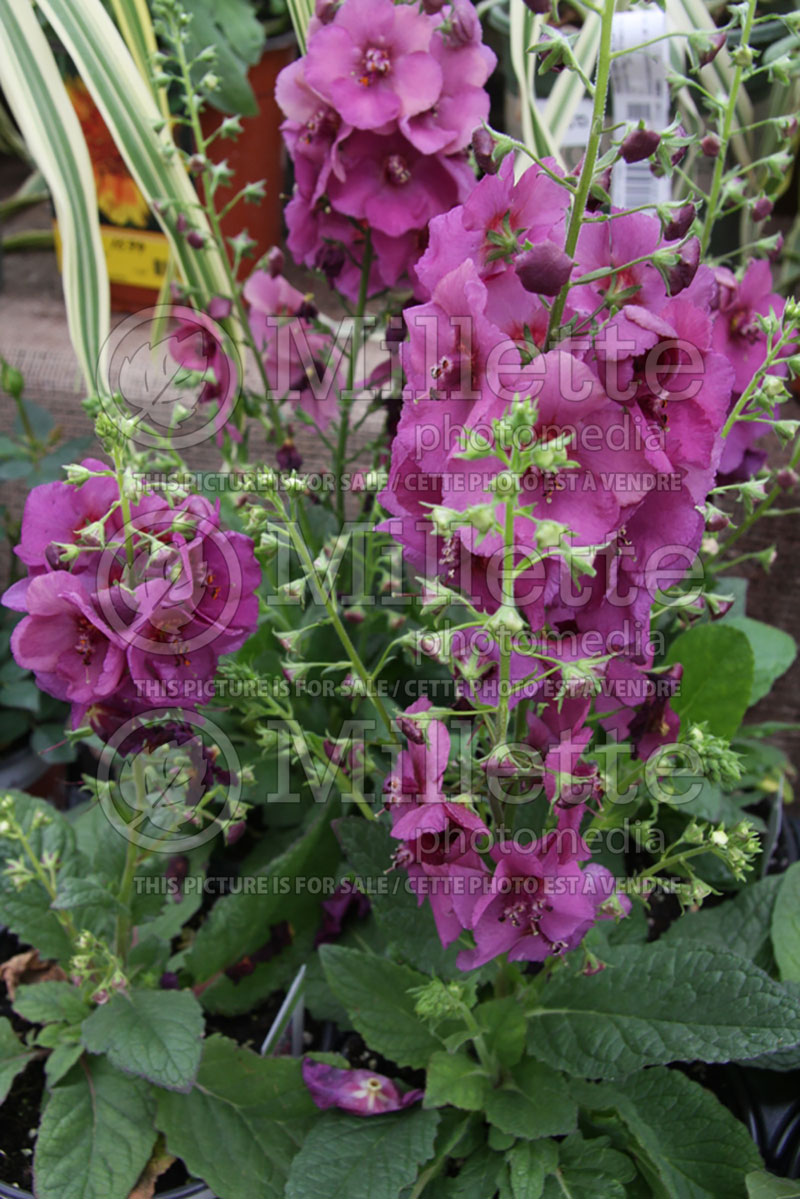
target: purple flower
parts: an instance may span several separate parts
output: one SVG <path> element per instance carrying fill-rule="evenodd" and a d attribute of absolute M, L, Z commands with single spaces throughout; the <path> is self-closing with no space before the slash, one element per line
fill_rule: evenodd
<path fill-rule="evenodd" d="M 505 953 L 510 961 L 538 961 L 575 949 L 597 919 L 612 917 L 620 907 L 629 908 L 630 900 L 616 895 L 616 880 L 603 866 L 591 864 L 582 869 L 578 859 L 589 857 L 588 850 L 570 828 L 552 830 L 530 845 L 521 846 L 511 842 L 501 842 L 490 852 L 497 865 L 483 895 L 478 898 L 472 911 L 471 926 L 475 939 L 475 949 L 460 952 L 458 962 L 461 969 L 471 970 Z"/>
<path fill-rule="evenodd" d="M 302 1070 L 304 1081 L 316 1106 L 322 1110 L 335 1107 L 359 1116 L 368 1116 L 400 1110 L 420 1100 L 425 1092 L 419 1089 L 411 1090 L 402 1094 L 393 1082 L 385 1076 L 366 1069 L 342 1069 L 304 1058 Z"/>
<path fill-rule="evenodd" d="M 417 114 L 431 107 L 438 98 L 442 87 L 442 68 L 428 52 L 436 21 L 410 6 L 393 4 L 390 0 L 347 0 L 338 10 L 332 22 L 317 30 L 309 40 L 304 71 L 309 85 L 339 113 L 343 121 L 359 129 L 378 129 L 391 121 Z"/>
<path fill-rule="evenodd" d="M 28 614 L 15 628 L 11 640 L 12 653 L 19 666 L 33 670 L 40 688 L 59 698 L 82 704 L 111 694 L 120 686 L 125 665 L 124 643 L 104 621 L 85 576 L 73 575 L 66 571 L 57 571 L 30 578 L 25 594 L 25 609 Z"/>

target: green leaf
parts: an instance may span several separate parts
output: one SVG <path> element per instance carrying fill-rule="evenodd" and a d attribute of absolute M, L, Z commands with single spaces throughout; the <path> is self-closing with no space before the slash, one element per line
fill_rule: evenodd
<path fill-rule="evenodd" d="M 746 1182 L 748 1199 L 800 1199 L 800 1182 L 777 1177 L 764 1171 L 756 1171 L 747 1175 Z"/>
<path fill-rule="evenodd" d="M 461 1166 L 458 1175 L 447 1180 L 442 1188 L 445 1199 L 483 1199 L 494 1195 L 499 1175 L 504 1163 L 502 1156 L 486 1147 L 482 1147 L 467 1157 Z"/>
<path fill-rule="evenodd" d="M 434 974 L 445 980 L 457 977 L 456 959 L 459 949 L 457 944 L 443 949 L 429 903 L 419 906 L 417 897 L 409 890 L 404 872 L 398 871 L 388 877 L 392 884 L 386 889 L 386 871 L 396 846 L 386 825 L 380 821 L 368 821 L 354 816 L 336 821 L 336 835 L 355 874 L 362 883 L 371 900 L 374 917 L 384 933 L 392 955 L 427 974 Z"/>
<path fill-rule="evenodd" d="M 329 804 L 314 814 L 313 821 L 292 844 L 263 870 L 254 874 L 256 884 L 252 892 L 239 891 L 219 899 L 200 928 L 185 961 L 186 968 L 199 980 L 206 980 L 263 944 L 270 926 L 290 916 L 293 924 L 300 922 L 310 913 L 319 914 L 320 896 L 307 889 L 297 892 L 292 886 L 298 875 L 329 875 L 332 862 L 336 862 L 337 846 L 329 825 L 335 805 Z M 283 894 L 276 882 L 282 879 L 290 880 L 289 890 Z"/>
<path fill-rule="evenodd" d="M 15 1079 L 33 1057 L 33 1053 L 25 1047 L 16 1035 L 9 1020 L 3 1016 L 0 1020 L 0 1104 L 4 1102 Z"/>
<path fill-rule="evenodd" d="M 687 945 L 655 945 L 618 947 L 608 954 L 606 970 L 592 976 L 563 977 L 548 984 L 541 996 L 542 1006 L 529 1012 L 529 1049 L 535 1056 L 569 1073 L 589 1077 L 618 1078 L 647 1065 L 697 1059 L 708 1062 L 740 1060 L 800 1044 L 800 1000 L 745 959 L 727 951 Z"/>
<path fill-rule="evenodd" d="M 290 1164 L 310 1127 L 320 1117 L 302 1080 L 300 1061 L 286 1058 L 263 1058 L 222 1036 L 211 1036 L 206 1042 L 196 1084 L 189 1093 L 159 1092 L 157 1125 L 164 1133 L 170 1152 L 181 1158 L 190 1172 L 202 1178 L 220 1199 L 282 1199 Z"/>
<path fill-rule="evenodd" d="M 489 1093 L 486 1103 L 486 1117 L 495 1127 L 513 1136 L 534 1140 L 544 1137 L 563 1135 L 573 1131 L 577 1125 L 577 1107 L 562 1075 L 543 1063 L 529 1058 L 517 1065 L 511 1072 L 511 1078 Z"/>
<path fill-rule="evenodd" d="M 329 1112 L 312 1128 L 291 1167 L 285 1194 L 287 1199 L 390 1199 L 397 1199 L 404 1187 L 414 1182 L 420 1166 L 432 1157 L 439 1113 L 418 1109 L 366 1118 Z"/>
<path fill-rule="evenodd" d="M 97 1008 L 83 1024 L 82 1041 L 85 1048 L 92 1054 L 106 1054 L 113 1064 L 127 1073 L 138 1075 L 168 1089 L 188 1090 L 195 1078 L 201 1057 L 204 1022 L 201 1005 L 191 992 L 133 990 L 128 994 L 116 993 L 107 1004 Z"/>
<path fill-rule="evenodd" d="M 633 1140 L 631 1150 L 656 1193 L 674 1199 L 741 1199 L 745 1175 L 761 1165 L 759 1153 L 746 1127 L 710 1092 L 677 1070 L 660 1067 L 636 1073 L 614 1086 L 586 1084 L 579 1098 L 592 1111 L 607 1109 L 622 1120 Z"/>
<path fill-rule="evenodd" d="M 16 933 L 22 942 L 35 946 L 42 956 L 68 961 L 73 952 L 71 943 L 51 905 L 51 896 L 39 880 L 33 880 L 18 891 L 6 874 L 0 869 L 0 922 Z M 25 832 L 34 854 L 39 859 L 46 852 L 54 854 L 62 864 L 62 872 L 80 868 L 80 859 L 76 856 L 74 833 L 65 819 L 48 803 L 18 792 L 9 792 L 14 798 L 15 816 Z M 20 848 L 17 842 L 0 837 L 0 860 L 19 857 Z M 49 823 L 34 829 L 34 819 L 40 813 Z"/>
<path fill-rule="evenodd" d="M 776 897 L 784 875 L 770 875 L 745 887 L 734 897 L 712 907 L 705 906 L 696 912 L 688 912 L 675 921 L 660 939 L 661 945 L 689 942 L 724 948 L 735 947 L 735 951 L 770 973 L 773 963 L 773 957 L 769 929 Z"/>
<path fill-rule="evenodd" d="M 797 646 L 794 638 L 781 629 L 745 616 L 732 616 L 725 620 L 725 626 L 740 630 L 748 638 L 754 657 L 754 671 L 750 697 L 750 705 L 754 704 L 769 693 L 775 681 L 789 669 L 797 656 Z"/>
<path fill-rule="evenodd" d="M 701 624 L 689 629 L 679 635 L 669 648 L 665 664 L 682 663 L 683 673 L 678 693 L 672 701 L 672 706 L 685 724 L 707 722 L 709 730 L 718 736 L 730 739 L 735 734 L 748 707 L 754 672 L 754 656 L 747 637 L 741 630 L 722 624 Z"/>
<path fill-rule="evenodd" d="M 45 1062 L 45 1071 L 49 1087 L 52 1088 L 65 1077 L 80 1058 L 84 1050 L 80 1043 L 72 1042 L 63 1042 L 53 1048 Z"/>
<path fill-rule="evenodd" d="M 428 1063 L 424 1103 L 426 1107 L 438 1107 L 450 1105 L 470 1111 L 479 1111 L 483 1108 L 489 1083 L 486 1073 L 478 1062 L 463 1053 L 450 1054 L 445 1052 L 435 1052 Z"/>
<path fill-rule="evenodd" d="M 335 996 L 342 1003 L 352 1020 L 353 1026 L 365 1039 L 369 1047 L 401 1065 L 424 1067 L 433 1053 L 441 1048 L 441 1044 L 417 1015 L 409 990 L 423 985 L 428 981 L 425 976 L 409 968 L 361 951 L 329 944 L 321 946 L 320 955 L 327 980 Z"/>
<path fill-rule="evenodd" d="M 772 916 L 771 933 L 775 956 L 781 978 L 786 981 L 800 982 L 800 861 L 792 864 L 780 878 L 780 885 L 778 889 Z"/>
<path fill-rule="evenodd" d="M 558 1178 L 552 1177 L 547 1179 L 544 1192 L 544 1199 L 595 1199 L 601 1196 L 605 1199 L 626 1199 L 625 1184 L 633 1179 L 636 1172 L 633 1164 L 628 1157 L 609 1147 L 608 1138 L 603 1137 L 585 1140 L 580 1133 L 574 1133 L 559 1145 Z"/>
<path fill-rule="evenodd" d="M 153 1146 L 155 1105 L 151 1089 L 144 1081 L 122 1075 L 104 1058 L 83 1060 L 53 1090 L 43 1114 L 35 1149 L 34 1172 L 37 1199 L 111 1199 L 128 1195 L 148 1160 Z"/>
<path fill-rule="evenodd" d="M 24 1019 L 36 1024 L 58 1023 L 79 1024 L 89 1015 L 90 1007 L 78 989 L 67 981 L 45 981 L 34 985 L 20 986 L 13 1003 L 14 1010 Z"/>
<path fill-rule="evenodd" d="M 478 1005 L 474 1011 L 474 1015 L 485 1035 L 488 1046 L 495 1054 L 502 1065 L 512 1067 L 522 1058 L 525 1045 L 526 1025 L 524 1015 L 518 1002 L 512 997 L 488 1000 Z"/>
<path fill-rule="evenodd" d="M 251 4 L 244 0 L 227 0 L 223 11 L 211 0 L 188 0 L 186 7 L 193 17 L 187 32 L 187 50 L 190 58 L 194 58 L 210 45 L 214 46 L 216 54 L 213 70 L 219 81 L 219 85 L 209 98 L 214 107 L 228 113 L 236 112 L 243 116 L 255 115 L 258 111 L 256 100 L 248 81 L 248 68 L 256 63 L 261 55 L 265 41 L 264 29 Z M 199 63 L 193 75 L 198 81 L 209 68 Z"/>
<path fill-rule="evenodd" d="M 541 1199 L 547 1175 L 554 1172 L 558 1163 L 558 1147 L 552 1140 L 523 1141 L 514 1146 L 508 1153 L 508 1160 L 511 1188 L 514 1199 Z"/>

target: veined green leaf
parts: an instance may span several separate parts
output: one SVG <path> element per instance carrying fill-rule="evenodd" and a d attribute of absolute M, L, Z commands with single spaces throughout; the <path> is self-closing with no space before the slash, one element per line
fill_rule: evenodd
<path fill-rule="evenodd" d="M 0 23 L 4 36 L 4 52 L 0 60 L 0 82 L 27 144 L 49 186 L 57 215 L 62 245 L 62 279 L 71 340 L 90 389 L 102 368 L 104 348 L 109 328 L 109 286 L 105 259 L 99 232 L 96 192 L 90 159 L 80 125 L 63 84 L 55 59 L 29 0 L 0 0 Z"/>

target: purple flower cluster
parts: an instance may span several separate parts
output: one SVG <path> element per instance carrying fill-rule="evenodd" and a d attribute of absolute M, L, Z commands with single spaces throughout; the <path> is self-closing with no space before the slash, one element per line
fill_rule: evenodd
<path fill-rule="evenodd" d="M 461 950 L 457 964 L 464 970 L 475 968 L 506 952 L 510 960 L 539 961 L 576 947 L 595 921 L 628 910 L 629 900 L 616 896 L 615 878 L 603 867 L 588 862 L 592 854 L 577 830 L 597 787 L 596 768 L 580 760 L 590 733 L 583 725 L 590 701 L 568 701 L 559 708 L 551 704 L 541 717 L 529 717 L 529 745 L 541 754 L 543 789 L 557 810 L 556 827 L 533 842 L 520 843 L 514 839 L 497 841 L 488 852 L 494 870 L 486 862 L 491 833 L 466 796 L 448 800 L 443 787 L 450 751 L 450 735 L 444 723 L 430 718 L 423 727 L 409 718 L 429 710 L 429 702 L 422 699 L 409 708 L 401 723 L 408 741 L 383 787 L 392 820 L 392 836 L 401 843 L 394 855 L 395 865 L 405 868 L 420 904 L 429 898 L 441 942 L 447 946 L 471 930 L 476 948 Z"/>
<path fill-rule="evenodd" d="M 307 55 L 281 71 L 275 93 L 286 118 L 281 128 L 295 167 L 296 191 L 286 209 L 289 248 L 297 262 L 323 270 L 342 295 L 357 298 L 367 235 L 370 231 L 373 256 L 369 280 L 370 294 L 406 281 L 425 244 L 429 220 L 466 198 L 475 181 L 465 153 L 474 128 L 487 118 L 489 101 L 484 85 L 496 62 L 493 52 L 482 44 L 480 22 L 470 0 L 451 0 L 435 16 L 413 4 L 379 0 L 345 0 L 338 6 L 328 4 L 310 24 Z"/>
<path fill-rule="evenodd" d="M 85 478 L 81 484 L 57 482 L 36 487 L 26 499 L 18 555 L 28 570 L 28 577 L 13 585 L 2 598 L 6 606 L 26 614 L 12 633 L 12 651 L 19 666 L 33 670 L 40 689 L 72 704 L 75 728 L 88 718 L 106 736 L 130 717 L 155 707 L 193 708 L 207 697 L 220 654 L 238 649 L 256 628 L 260 572 L 249 537 L 221 528 L 219 506 L 192 494 L 172 504 L 165 496 L 145 491 L 130 506 L 130 519 L 126 524 L 117 478 L 105 463 L 88 458 L 81 465 Z"/>
<path fill-rule="evenodd" d="M 722 427 L 735 397 L 765 356 L 765 339 L 753 315 L 781 305 L 768 291 L 769 267 L 757 262 L 730 294 L 720 273 L 698 264 L 697 242 L 664 241 L 659 220 L 645 214 L 619 214 L 583 225 L 573 263 L 562 264 L 568 194 L 548 172 L 531 165 L 516 183 L 509 157 L 495 175 L 483 178 L 463 205 L 431 221 L 429 245 L 416 270 L 426 300 L 404 313 L 410 339 L 403 348 L 407 385 L 386 488 L 380 498 L 390 517 L 383 526 L 402 544 L 407 561 L 420 575 L 460 587 L 487 615 L 502 606 L 502 537 L 486 528 L 486 506 L 503 520 L 496 487 L 502 464 L 493 454 L 493 423 L 507 417 L 517 397 L 531 397 L 536 417 L 527 432 L 536 464 L 524 476 L 514 531 L 514 558 L 531 563 L 515 580 L 515 605 L 526 620 L 526 655 L 512 662 L 512 678 L 528 677 L 535 665 L 530 653 L 576 658 L 623 652 L 640 672 L 651 666 L 646 634 L 654 594 L 680 581 L 694 559 L 705 527 L 700 510 L 719 471 L 723 452 Z M 463 635 L 462 658 L 481 654 L 479 694 L 490 702 L 498 655 L 490 642 Z M 553 269 L 571 282 L 556 343 L 546 344 Z M 437 506 L 464 516 L 449 529 L 431 519 Z M 575 578 L 575 553 L 581 553 L 593 572 Z M 531 246 L 548 249 L 531 266 Z M 684 270 L 666 269 L 677 258 Z"/>

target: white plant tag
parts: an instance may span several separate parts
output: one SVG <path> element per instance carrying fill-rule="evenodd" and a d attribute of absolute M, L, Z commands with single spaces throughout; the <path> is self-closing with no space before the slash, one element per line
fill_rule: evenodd
<path fill-rule="evenodd" d="M 670 100 L 667 78 L 669 55 L 669 41 L 665 39 L 643 49 L 626 54 L 612 61 L 611 82 L 613 93 L 613 120 L 615 124 L 628 122 L 634 128 L 641 119 L 648 128 L 660 133 L 670 124 Z M 663 203 L 671 199 L 671 181 L 666 178 L 659 178 L 651 173 L 649 159 L 638 163 L 628 164 L 621 161 L 614 165 L 612 176 L 612 203 L 618 208 L 633 208 L 641 205 Z M 612 31 L 612 51 L 627 50 L 668 32 L 666 14 L 655 8 L 615 14 Z M 615 139 L 621 137 L 622 131 L 617 131 Z"/>

